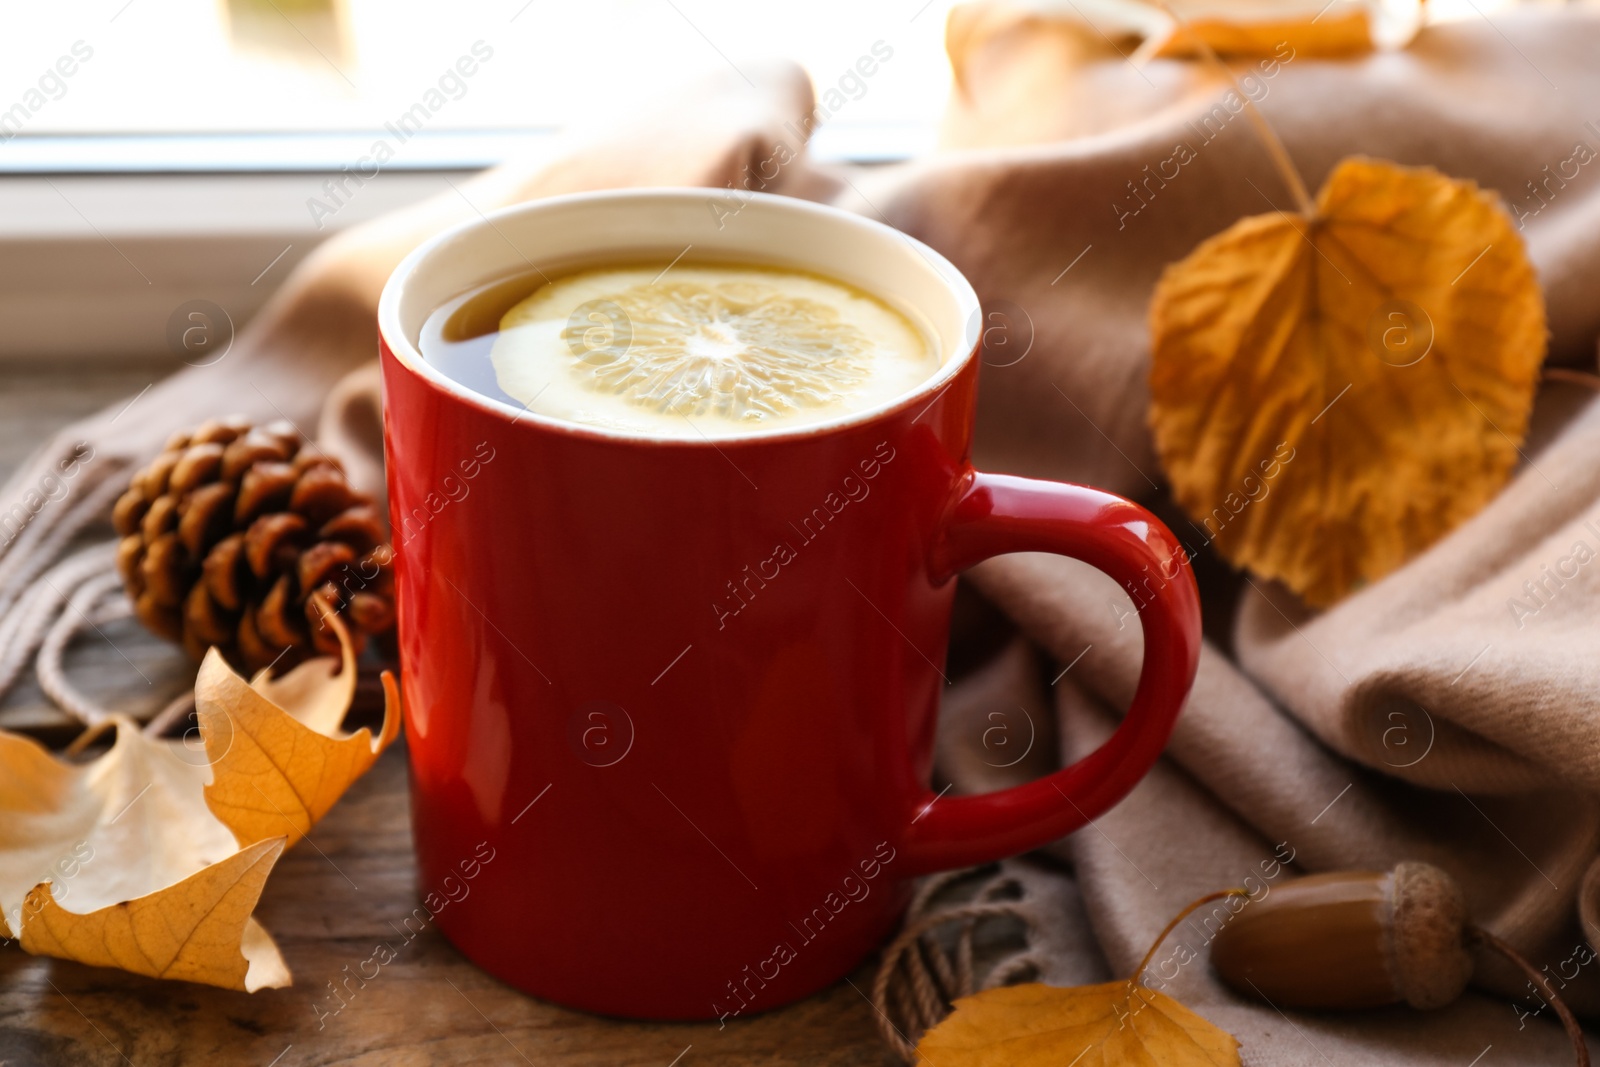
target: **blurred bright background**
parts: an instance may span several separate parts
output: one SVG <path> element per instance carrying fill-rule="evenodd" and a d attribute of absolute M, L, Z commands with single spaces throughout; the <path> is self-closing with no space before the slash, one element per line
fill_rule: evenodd
<path fill-rule="evenodd" d="M 379 129 L 412 106 L 478 42 L 493 55 L 427 123 L 426 147 L 396 167 L 479 161 L 494 154 L 497 132 L 572 128 L 646 104 L 674 84 L 718 71 L 735 73 L 771 57 L 796 60 L 822 85 L 882 40 L 895 56 L 831 125 L 853 131 L 837 155 L 900 156 L 929 144 L 951 78 L 943 47 L 944 22 L 954 0 L 696 0 L 450 0 L 95 0 L 91 3 L 12 5 L 0 43 L 0 109 L 12 106 L 79 41 L 94 54 L 26 122 L 0 155 L 0 170 L 162 165 L 162 158 L 70 142 L 59 135 L 150 134 L 318 134 L 300 146 L 308 158 L 261 152 L 260 166 L 287 168 L 318 161 L 342 144 L 339 134 Z M 1513 0 L 1430 0 L 1431 18 L 1478 17 L 1510 5 Z M 168 166 L 226 163 L 203 146 L 164 140 Z M 229 144 L 246 161 L 257 154 L 238 141 Z M 875 128 L 886 142 L 873 147 L 863 132 Z M 1063 10 L 1082 9 L 1070 0 L 1058 0 Z M 17 129 L 0 125 L 0 140 Z"/>
<path fill-rule="evenodd" d="M 13 9 L 0 49 L 0 109 L 14 103 L 79 40 L 94 53 L 22 130 L 29 135 L 143 134 L 338 133 L 378 129 L 411 107 L 478 42 L 489 58 L 427 123 L 430 157 L 472 160 L 491 152 L 496 131 L 574 127 L 648 103 L 677 82 L 721 71 L 732 75 L 765 59 L 785 57 L 801 62 L 820 82 L 849 68 L 879 40 L 895 53 L 846 116 L 853 127 L 934 127 L 950 79 L 941 36 L 951 0 L 809 0 L 805 3 L 726 0 L 451 0 L 101 0 Z M 21 144 L 33 166 L 45 163 L 51 151 L 89 167 L 97 162 L 82 147 L 59 142 Z M 199 148 L 168 144 L 168 151 L 198 158 Z M 280 158 L 263 163 L 285 167 L 300 161 Z"/>
<path fill-rule="evenodd" d="M 805 66 L 820 92 L 839 83 L 863 56 L 889 49 L 891 57 L 814 134 L 810 151 L 820 160 L 876 163 L 913 156 L 934 147 L 951 80 L 943 36 L 951 0 L 449 0 L 75 0 L 62 3 L 8 4 L 0 48 L 0 343 L 0 360 L 173 355 L 167 335 L 174 310 L 197 298 L 213 301 L 241 326 L 300 260 L 335 231 L 451 188 L 449 183 L 514 154 L 556 153 L 564 133 L 588 133 L 654 107 L 679 84 L 716 75 L 738 93 L 766 61 L 788 58 Z M 368 155 L 379 138 L 390 142 L 394 156 L 330 219 L 308 209 L 330 177 Z M 1427 0 L 1430 20 L 1480 19 L 1513 5 L 1516 0 Z M 1028 0 L 1027 6 L 1073 14 L 1095 26 L 1109 0 Z M 409 112 L 415 136 L 392 132 Z M 1374 4 L 1415 4 L 1418 0 L 1369 0 Z"/>

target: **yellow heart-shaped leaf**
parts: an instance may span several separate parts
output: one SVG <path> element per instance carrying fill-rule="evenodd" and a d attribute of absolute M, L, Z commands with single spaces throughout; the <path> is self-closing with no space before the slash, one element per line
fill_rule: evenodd
<path fill-rule="evenodd" d="M 1234 563 L 1286 584 L 1312 605 L 1323 606 L 1395 569 L 1480 509 L 1504 483 L 1517 459 L 1546 347 L 1545 310 L 1538 282 L 1513 222 L 1494 195 L 1432 170 L 1352 158 L 1338 165 L 1319 194 L 1313 218 L 1281 212 L 1243 219 L 1165 271 L 1152 300 L 1151 426 L 1164 469 L 1197 534 Z"/>
<path fill-rule="evenodd" d="M 1239 1067 L 1238 1044 L 1233 1037 L 1163 993 L 1123 980 L 1082 987 L 1058 987 L 1035 983 L 991 989 L 956 1001 L 953 1013 L 924 1035 L 916 1047 L 920 1067 L 1135 1067 Z"/>

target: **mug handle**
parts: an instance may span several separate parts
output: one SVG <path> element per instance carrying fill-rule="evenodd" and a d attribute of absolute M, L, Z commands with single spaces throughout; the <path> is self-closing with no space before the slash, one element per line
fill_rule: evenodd
<path fill-rule="evenodd" d="M 1028 851 L 1082 827 L 1127 794 L 1161 754 L 1195 676 L 1201 640 L 1199 597 L 1187 556 L 1170 531 L 1145 508 L 1113 494 L 1079 485 L 971 472 L 961 485 L 937 535 L 931 557 L 932 577 L 938 583 L 987 558 L 1014 552 L 1045 551 L 1077 558 L 1114 577 L 1136 604 L 1145 641 L 1144 661 L 1132 702 L 1120 727 L 1095 752 L 1046 777 L 992 793 L 944 798 L 926 790 L 912 809 L 904 836 L 905 869 L 918 874 L 985 863 Z"/>

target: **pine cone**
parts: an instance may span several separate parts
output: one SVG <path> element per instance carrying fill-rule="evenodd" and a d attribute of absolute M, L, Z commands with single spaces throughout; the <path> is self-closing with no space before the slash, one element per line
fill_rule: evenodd
<path fill-rule="evenodd" d="M 344 615 L 359 652 L 365 635 L 387 631 L 393 624 L 391 557 L 382 517 L 370 498 L 350 487 L 339 463 L 304 442 L 292 425 L 281 421 L 258 427 L 236 417 L 206 422 L 191 433 L 174 435 L 153 462 L 137 474 L 115 505 L 112 519 L 121 539 L 116 562 L 138 617 L 151 631 L 181 644 L 196 661 L 213 645 L 236 666 L 252 672 L 276 663 L 279 671 L 315 654 L 339 654 L 338 636 L 321 618 L 320 599 Z"/>

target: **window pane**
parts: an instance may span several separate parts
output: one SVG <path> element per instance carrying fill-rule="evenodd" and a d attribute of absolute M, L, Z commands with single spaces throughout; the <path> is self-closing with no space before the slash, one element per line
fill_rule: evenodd
<path fill-rule="evenodd" d="M 788 56 L 811 70 L 819 91 L 838 88 L 836 120 L 860 124 L 935 122 L 949 82 L 941 35 L 950 0 L 808 0 L 790 3 L 741 0 L 449 0 L 100 0 L 90 3 L 14 5 L 0 49 L 0 142 L 18 134 L 71 133 L 382 130 L 386 124 L 439 131 L 568 126 L 620 108 L 647 107 L 674 83 L 702 74 L 755 75 L 762 57 Z"/>

